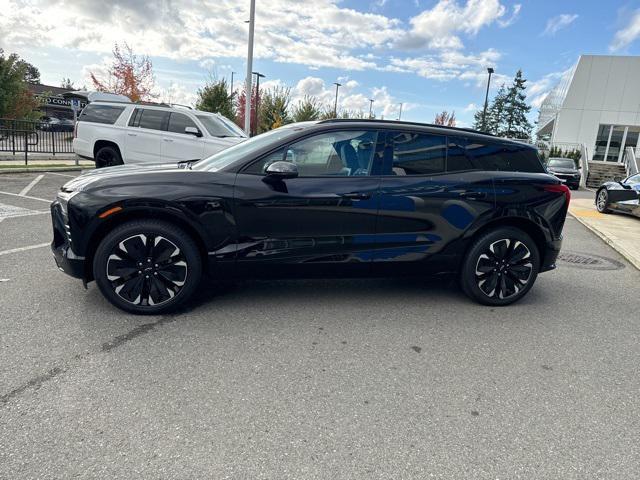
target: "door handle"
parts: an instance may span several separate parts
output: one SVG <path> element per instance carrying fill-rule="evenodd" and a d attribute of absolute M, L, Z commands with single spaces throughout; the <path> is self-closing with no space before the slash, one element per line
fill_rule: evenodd
<path fill-rule="evenodd" d="M 168 142 L 173 142 L 173 139 L 163 138 L 163 141 Z"/>
<path fill-rule="evenodd" d="M 367 193 L 362 193 L 355 192 L 351 193 L 347 193 L 339 195 L 343 198 L 355 200 L 366 200 L 371 198 L 371 195 Z"/>
<path fill-rule="evenodd" d="M 471 191 L 467 191 L 465 192 L 461 192 L 459 195 L 460 198 L 473 199 L 483 199 L 487 197 L 487 193 L 485 192 Z"/>
<path fill-rule="evenodd" d="M 137 134 L 133 133 L 128 133 L 128 136 L 133 137 L 137 136 Z"/>

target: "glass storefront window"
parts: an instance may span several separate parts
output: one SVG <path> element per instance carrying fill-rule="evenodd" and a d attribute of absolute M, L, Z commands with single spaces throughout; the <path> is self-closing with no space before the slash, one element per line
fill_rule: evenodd
<path fill-rule="evenodd" d="M 604 125 L 600 125 L 598 131 L 592 161 L 601 161 L 618 162 L 622 160 L 624 149 L 627 147 L 635 147 L 640 146 L 639 142 L 640 136 L 640 126 Z"/>
<path fill-rule="evenodd" d="M 598 131 L 593 157 L 592 161 L 604 161 L 605 157 L 610 133 L 611 125 L 600 125 Z"/>

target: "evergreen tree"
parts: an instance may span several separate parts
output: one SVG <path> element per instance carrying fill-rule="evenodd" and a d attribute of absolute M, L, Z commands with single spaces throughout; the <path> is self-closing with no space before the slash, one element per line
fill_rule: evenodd
<path fill-rule="evenodd" d="M 504 122 L 503 126 L 504 130 L 500 132 L 502 136 L 510 138 L 529 139 L 533 128 L 526 115 L 530 112 L 531 108 L 526 102 L 525 85 L 527 80 L 522 77 L 522 71 L 518 70 L 512 84 L 507 91 L 505 99 L 503 120 Z"/>
<path fill-rule="evenodd" d="M 486 122 L 487 126 L 487 132 L 500 136 L 504 136 L 505 128 L 505 117 L 507 98 L 507 91 L 504 83 L 499 89 L 494 98 L 489 109 L 488 109 Z"/>
<path fill-rule="evenodd" d="M 291 89 L 287 87 L 281 87 L 277 86 L 265 91 L 260 91 L 258 111 L 259 116 L 258 127 L 258 133 L 260 133 L 274 129 L 291 122 L 288 111 L 291 98 Z"/>
<path fill-rule="evenodd" d="M 303 99 L 294 107 L 292 114 L 292 119 L 294 122 L 311 121 L 320 119 L 323 113 L 322 106 L 316 97 L 305 95 Z"/>
<path fill-rule="evenodd" d="M 198 90 L 197 94 L 196 109 L 214 113 L 218 113 L 232 120 L 235 118 L 235 114 L 232 95 L 229 91 L 225 78 L 217 81 L 212 81 L 206 84 L 203 88 Z"/>

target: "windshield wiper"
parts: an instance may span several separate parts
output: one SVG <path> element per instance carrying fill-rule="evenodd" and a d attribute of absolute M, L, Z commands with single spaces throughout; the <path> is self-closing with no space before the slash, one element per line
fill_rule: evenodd
<path fill-rule="evenodd" d="M 191 169 L 193 164 L 200 161 L 202 159 L 191 159 L 193 160 L 189 160 L 179 161 L 177 164 L 178 168 L 185 169 Z"/>

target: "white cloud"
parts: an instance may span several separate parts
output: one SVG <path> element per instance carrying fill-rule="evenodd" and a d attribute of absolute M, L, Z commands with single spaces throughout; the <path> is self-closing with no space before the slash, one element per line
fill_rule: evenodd
<path fill-rule="evenodd" d="M 498 23 L 500 27 L 505 28 L 511 25 L 516 22 L 519 16 L 522 6 L 521 4 L 514 4 L 513 7 L 511 16 L 509 18 L 502 20 L 498 20 Z"/>
<path fill-rule="evenodd" d="M 431 9 L 425 10 L 417 16 L 410 19 L 411 29 L 398 44 L 400 47 L 417 48 L 427 47 L 433 49 L 459 49 L 463 47 L 463 43 L 459 35 L 463 33 L 470 35 L 475 35 L 484 27 L 490 25 L 503 17 L 507 13 L 507 8 L 501 4 L 499 0 L 468 0 L 463 5 L 454 0 L 441 0 Z M 519 11 L 519 5 L 513 9 Z"/>
<path fill-rule="evenodd" d="M 528 102 L 535 108 L 539 108 L 546 97 L 560 80 L 570 69 L 567 70 L 554 72 L 545 75 L 539 80 L 527 82 L 527 90 L 526 90 Z"/>
<path fill-rule="evenodd" d="M 552 36 L 556 34 L 560 30 L 567 27 L 573 23 L 579 16 L 578 14 L 561 14 L 548 19 L 546 27 L 542 34 Z"/>
<path fill-rule="evenodd" d="M 618 31 L 617 31 L 609 48 L 612 52 L 620 50 L 626 47 L 640 37 L 640 10 L 636 10 L 625 27 Z"/>

